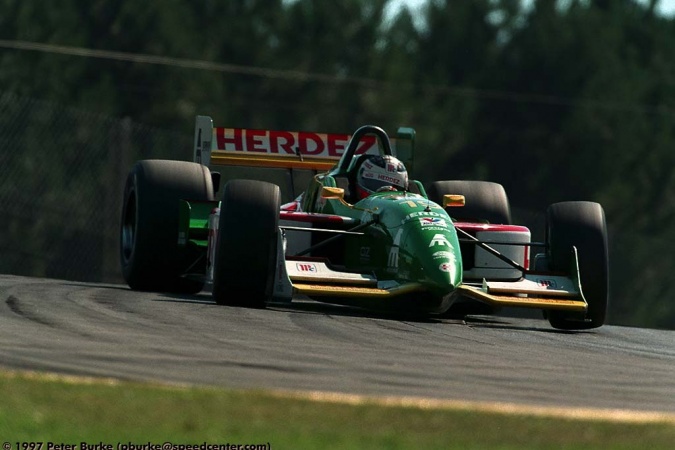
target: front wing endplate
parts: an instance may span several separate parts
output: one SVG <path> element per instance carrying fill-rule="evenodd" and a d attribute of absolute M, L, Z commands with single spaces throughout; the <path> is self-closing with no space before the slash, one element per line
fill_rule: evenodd
<path fill-rule="evenodd" d="M 472 298 L 497 307 L 510 307 L 531 308 L 553 310 L 562 310 L 585 313 L 588 308 L 588 304 L 584 297 L 581 286 L 577 249 L 572 246 L 571 277 L 551 274 L 526 274 L 521 280 L 512 282 L 497 282 L 484 280 L 482 287 L 478 287 L 463 285 L 459 288 L 461 293 L 467 297 Z"/>

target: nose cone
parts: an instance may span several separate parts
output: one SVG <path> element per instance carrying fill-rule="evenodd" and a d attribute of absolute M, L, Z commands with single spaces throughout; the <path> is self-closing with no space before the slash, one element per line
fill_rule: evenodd
<path fill-rule="evenodd" d="M 408 252 L 413 255 L 411 262 L 411 272 L 417 274 L 416 278 L 433 292 L 443 296 L 451 292 L 461 284 L 463 271 L 462 262 L 456 231 L 450 223 L 449 226 L 443 227 L 418 226 L 409 228 L 407 233 L 406 245 Z"/>
<path fill-rule="evenodd" d="M 444 295 L 451 292 L 462 283 L 462 276 L 463 272 L 461 259 L 458 246 L 448 245 L 444 248 L 436 247 L 430 247 L 422 262 L 422 267 L 423 273 L 422 282 L 430 287 L 430 289 Z"/>

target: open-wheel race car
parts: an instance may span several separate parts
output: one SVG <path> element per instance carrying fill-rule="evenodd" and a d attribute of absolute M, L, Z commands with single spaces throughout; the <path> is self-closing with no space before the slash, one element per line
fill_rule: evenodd
<path fill-rule="evenodd" d="M 607 234 L 604 212 L 598 203 L 579 201 L 554 203 L 546 211 L 545 242 L 532 242 L 529 228 L 512 224 L 509 202 L 503 187 L 495 182 L 458 180 L 436 181 L 426 185 L 408 176 L 413 163 L 415 130 L 402 128 L 392 140 L 379 126 L 363 126 L 350 135 L 254 130 L 213 127 L 210 117 L 196 117 L 194 161 L 144 160 L 136 163 L 127 177 L 121 223 L 120 253 L 123 277 L 132 289 L 161 292 L 198 293 L 209 283 L 216 303 L 259 308 L 271 303 L 287 303 L 302 295 L 319 301 L 414 314 L 442 315 L 458 311 L 494 312 L 503 307 L 534 308 L 542 310 L 552 326 L 561 329 L 589 329 L 603 325 L 608 303 L 608 267 Z M 295 200 L 282 204 L 279 185 L 252 179 L 232 179 L 223 186 L 221 200 L 216 200 L 221 176 L 208 167 L 215 166 L 281 168 L 290 172 L 306 169 L 313 172 L 308 185 Z"/>

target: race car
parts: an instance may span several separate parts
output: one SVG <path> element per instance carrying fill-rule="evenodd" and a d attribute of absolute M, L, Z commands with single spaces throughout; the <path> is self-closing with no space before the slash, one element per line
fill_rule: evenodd
<path fill-rule="evenodd" d="M 365 125 L 350 135 L 214 127 L 211 117 L 197 116 L 193 161 L 145 160 L 135 163 L 127 178 L 121 222 L 120 254 L 123 279 L 135 290 L 196 294 L 209 284 L 215 303 L 259 308 L 274 303 L 288 303 L 302 296 L 325 302 L 417 315 L 442 316 L 459 312 L 493 313 L 504 307 L 539 308 L 555 329 L 577 330 L 595 328 L 604 324 L 608 301 L 608 267 L 607 232 L 604 211 L 598 203 L 579 201 L 555 203 L 547 208 L 545 242 L 532 242 L 529 228 L 512 224 L 509 201 L 501 184 L 483 181 L 449 180 L 426 184 L 413 178 L 415 131 L 402 127 L 392 139 L 379 126 Z M 231 179 L 224 185 L 221 200 L 216 199 L 222 176 L 210 166 L 274 168 L 289 172 L 293 191 L 294 171 L 311 171 L 310 181 L 300 195 L 282 205 L 280 185 L 254 179 Z"/>

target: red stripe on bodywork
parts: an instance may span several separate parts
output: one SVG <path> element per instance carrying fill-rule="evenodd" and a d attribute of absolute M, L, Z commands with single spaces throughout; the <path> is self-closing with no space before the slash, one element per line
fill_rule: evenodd
<path fill-rule="evenodd" d="M 284 211 L 280 211 L 280 219 L 283 220 L 296 221 L 314 223 L 337 223 L 342 224 L 355 222 L 355 219 L 348 217 L 336 215 L 320 214 L 300 212 Z"/>
<path fill-rule="evenodd" d="M 489 224 L 470 223 L 464 222 L 454 222 L 453 225 L 457 228 L 461 229 L 468 232 L 479 232 L 483 231 L 502 232 L 528 232 L 530 231 L 527 227 L 518 225 L 511 225 Z"/>
<path fill-rule="evenodd" d="M 300 210 L 301 208 L 300 202 L 296 201 L 292 201 L 294 202 L 290 202 L 283 205 L 281 205 L 281 211 L 292 212 L 296 212 Z"/>

